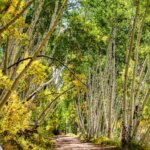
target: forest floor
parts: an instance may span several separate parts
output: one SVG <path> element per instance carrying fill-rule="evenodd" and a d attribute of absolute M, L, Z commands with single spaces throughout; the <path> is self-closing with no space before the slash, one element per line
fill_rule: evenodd
<path fill-rule="evenodd" d="M 77 137 L 67 136 L 66 136 L 61 135 L 57 136 L 55 140 L 56 140 L 55 144 L 54 145 L 53 150 L 115 150 L 116 148 L 112 146 L 104 146 L 88 143 L 84 143 L 83 141 L 79 141 L 81 140 Z"/>

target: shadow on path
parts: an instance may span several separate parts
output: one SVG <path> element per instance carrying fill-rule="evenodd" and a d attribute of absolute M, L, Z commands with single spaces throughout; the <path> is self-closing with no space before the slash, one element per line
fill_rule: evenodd
<path fill-rule="evenodd" d="M 60 135 L 56 137 L 56 141 L 54 145 L 53 150 L 115 150 L 116 148 L 112 146 L 104 146 L 88 143 L 84 143 L 80 141 L 78 137 L 75 137 L 65 136 Z"/>

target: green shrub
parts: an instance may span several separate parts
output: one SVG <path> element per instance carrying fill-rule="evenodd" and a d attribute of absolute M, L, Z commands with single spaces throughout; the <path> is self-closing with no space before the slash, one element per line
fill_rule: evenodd
<path fill-rule="evenodd" d="M 105 137 L 100 137 L 98 138 L 89 140 L 93 143 L 103 145 L 109 145 L 113 146 L 120 147 L 120 141 L 117 139 L 112 139 Z"/>

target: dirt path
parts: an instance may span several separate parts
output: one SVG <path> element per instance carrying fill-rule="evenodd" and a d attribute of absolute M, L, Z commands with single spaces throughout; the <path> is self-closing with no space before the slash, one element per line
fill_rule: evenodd
<path fill-rule="evenodd" d="M 78 137 L 62 136 L 58 136 L 57 135 L 56 140 L 53 150 L 115 150 L 115 147 L 107 146 L 102 146 L 94 144 L 86 143 L 81 142 Z"/>

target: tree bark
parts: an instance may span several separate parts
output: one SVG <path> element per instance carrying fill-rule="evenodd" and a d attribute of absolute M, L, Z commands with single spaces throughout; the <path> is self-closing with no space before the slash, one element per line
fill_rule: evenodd
<path fill-rule="evenodd" d="M 129 67 L 131 56 L 131 54 L 133 47 L 134 38 L 136 26 L 138 14 L 139 12 L 139 8 L 140 0 L 137 0 L 136 5 L 136 13 L 134 19 L 132 28 L 131 33 L 130 41 L 129 50 L 127 52 L 125 67 L 124 79 L 123 90 L 124 90 L 123 93 L 123 114 L 122 129 L 122 147 L 126 147 L 127 145 L 127 129 L 128 131 L 127 126 L 127 89 L 128 73 Z"/>

